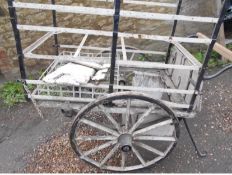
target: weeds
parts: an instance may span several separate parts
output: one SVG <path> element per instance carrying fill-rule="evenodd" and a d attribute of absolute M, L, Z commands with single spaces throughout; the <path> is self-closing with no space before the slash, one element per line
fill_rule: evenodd
<path fill-rule="evenodd" d="M 213 51 L 211 55 L 211 59 L 209 60 L 208 67 L 211 68 L 219 67 L 225 64 L 226 64 L 226 62 L 221 60 L 220 57 L 220 56 L 217 52 Z M 194 54 L 193 54 L 199 62 L 203 63 L 205 57 L 205 53 L 201 51 L 199 52 L 198 52 Z"/>
<path fill-rule="evenodd" d="M 19 103 L 26 102 L 24 90 L 22 83 L 16 82 L 11 81 L 4 84 L 0 89 L 0 97 L 3 101 L 6 106 L 11 107 L 16 104 Z"/>
<path fill-rule="evenodd" d="M 228 44 L 226 47 L 230 50 L 232 50 L 232 44 Z"/>

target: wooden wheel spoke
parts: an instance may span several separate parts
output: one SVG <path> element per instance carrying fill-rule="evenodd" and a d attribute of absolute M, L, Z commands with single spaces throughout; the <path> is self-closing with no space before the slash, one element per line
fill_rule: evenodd
<path fill-rule="evenodd" d="M 142 140 L 157 141 L 162 141 L 175 142 L 176 140 L 176 138 L 175 137 L 163 136 L 136 136 L 135 135 L 134 140 Z"/>
<path fill-rule="evenodd" d="M 118 137 L 112 136 L 79 136 L 78 135 L 77 140 L 86 141 L 101 141 L 110 140 L 114 140 Z"/>
<path fill-rule="evenodd" d="M 137 149 L 136 150 L 134 146 L 132 146 L 132 150 L 136 156 L 143 165 L 144 166 L 146 166 L 146 162 L 145 161 L 142 157 L 140 153 L 139 153 Z"/>
<path fill-rule="evenodd" d="M 133 133 L 133 137 L 134 136 L 138 134 L 140 134 L 151 130 L 165 125 L 172 124 L 173 123 L 172 119 L 168 119 L 168 120 L 163 121 L 152 125 L 136 131 Z"/>
<path fill-rule="evenodd" d="M 95 149 L 92 149 L 83 153 L 84 156 L 88 156 L 89 155 L 97 152 L 110 146 L 115 144 L 116 142 L 117 144 L 117 140 L 112 140 L 114 141 L 110 141 L 103 144 L 94 148 Z"/>
<path fill-rule="evenodd" d="M 84 107 L 77 115 L 70 131 L 70 138 L 71 146 L 80 158 L 98 167 L 103 169 L 123 172 L 140 169 L 154 164 L 168 155 L 172 151 L 179 136 L 179 126 L 172 117 L 173 113 L 169 110 L 167 105 L 163 104 L 157 100 L 151 100 L 150 97 L 138 92 L 133 92 L 118 92 L 110 94 L 97 99 Z M 103 103 L 109 101 L 116 105 L 106 106 Z M 127 150 L 127 145 L 131 146 L 131 152 L 122 152 Z M 91 116 L 91 111 L 98 112 L 96 116 Z M 158 114 L 154 116 L 153 114 Z"/>
<path fill-rule="evenodd" d="M 104 106 L 102 105 L 99 106 L 100 109 L 106 116 L 118 131 L 120 131 L 120 127 L 113 117 L 112 116 L 111 114 L 106 111 Z"/>
<path fill-rule="evenodd" d="M 130 113 L 131 103 L 131 99 L 129 99 L 127 101 L 127 105 L 126 116 L 126 120 L 125 127 L 127 131 L 129 126 Z"/>
<path fill-rule="evenodd" d="M 164 153 L 146 144 L 139 142 L 135 142 L 136 145 L 151 152 L 161 156 L 163 157 L 166 155 Z"/>
<path fill-rule="evenodd" d="M 130 133 L 134 132 L 141 123 L 142 125 L 142 123 L 149 114 L 154 110 L 154 106 L 150 107 L 147 111 L 145 111 L 139 119 L 132 127 L 129 132 Z"/>
<path fill-rule="evenodd" d="M 119 144 L 116 144 L 113 148 L 102 161 L 101 160 L 100 166 L 104 165 L 114 154 L 118 148 L 119 146 Z"/>
<path fill-rule="evenodd" d="M 86 119 L 82 119 L 79 121 L 87 125 L 91 126 L 95 128 L 106 132 L 115 136 L 119 136 L 119 133 L 114 130 L 113 130 L 109 128 L 99 124 Z"/>
<path fill-rule="evenodd" d="M 124 168 L 125 167 L 126 157 L 126 153 L 122 151 L 121 152 L 121 167 Z"/>

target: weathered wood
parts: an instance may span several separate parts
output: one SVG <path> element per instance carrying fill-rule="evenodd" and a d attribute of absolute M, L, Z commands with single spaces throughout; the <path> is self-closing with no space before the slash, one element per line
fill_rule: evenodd
<path fill-rule="evenodd" d="M 140 147 L 145 149 L 151 152 L 161 156 L 164 157 L 165 155 L 166 154 L 148 145 L 141 142 L 136 142 L 135 144 Z"/>
<path fill-rule="evenodd" d="M 154 124 L 144 128 L 138 130 L 134 132 L 133 131 L 133 136 L 143 133 L 145 133 L 149 131 L 162 126 L 167 125 L 173 124 L 173 120 L 171 119 L 167 119 L 167 120 Z"/>
<path fill-rule="evenodd" d="M 216 43 L 213 49 L 221 55 L 226 59 L 230 61 L 232 61 L 232 51 L 228 49 L 222 45 L 218 43 Z M 208 37 L 201 33 L 197 33 L 197 35 L 200 39 L 201 38 L 207 39 Z"/>
<path fill-rule="evenodd" d="M 187 59 L 194 65 L 201 67 L 202 65 L 192 54 L 179 43 L 175 42 L 172 43 L 175 45 L 175 46 Z"/>

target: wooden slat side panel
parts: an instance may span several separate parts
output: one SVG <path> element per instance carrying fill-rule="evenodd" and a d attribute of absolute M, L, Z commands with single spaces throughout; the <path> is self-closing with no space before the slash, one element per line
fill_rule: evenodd
<path fill-rule="evenodd" d="M 199 71 L 197 70 L 183 70 L 173 69 L 169 69 L 167 72 L 175 88 L 181 90 L 191 90 L 191 91 L 195 89 L 195 85 L 197 81 L 199 75 Z M 173 47 L 170 56 L 169 64 L 176 64 L 180 65 L 191 66 L 193 65 L 191 61 L 182 53 L 184 52 L 179 51 L 177 48 Z M 191 104 L 190 103 L 192 96 L 191 94 L 181 94 L 181 95 L 187 104 Z M 201 105 L 201 100 L 199 95 L 196 100 L 194 106 L 195 104 L 194 110 L 198 110 L 199 112 Z"/>

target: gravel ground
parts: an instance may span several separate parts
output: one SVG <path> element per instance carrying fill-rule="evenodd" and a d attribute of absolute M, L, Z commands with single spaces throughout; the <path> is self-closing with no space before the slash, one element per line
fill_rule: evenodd
<path fill-rule="evenodd" d="M 26 103 L 15 107 L 9 110 L 1 106 L 0 115 L 0 172 L 29 172 L 33 173 L 52 172 L 63 172 L 67 173 L 76 172 L 101 172 L 100 170 L 92 167 L 77 158 L 72 151 L 69 144 L 67 135 L 69 126 L 71 121 L 63 117 L 58 110 L 53 110 L 43 109 L 46 119 L 40 119 L 33 108 L 31 104 Z M 181 135 L 178 144 L 172 153 L 165 159 L 154 166 L 135 172 L 150 173 L 228 173 L 232 173 L 232 150 L 231 146 L 232 140 L 232 96 L 231 92 L 232 86 L 231 70 L 222 76 L 214 80 L 205 83 L 203 101 L 203 108 L 197 118 L 189 120 L 189 123 L 199 148 L 207 151 L 209 155 L 205 158 L 198 158 L 195 153 L 185 129 L 181 122 Z"/>
<path fill-rule="evenodd" d="M 46 119 L 41 119 L 38 115 L 32 104 L 30 103 L 21 104 L 9 109 L 3 106 L 0 100 L 0 172 L 21 172 L 27 163 L 25 155 L 32 152 L 39 145 L 47 141 L 52 135 L 56 135 L 58 133 L 63 132 L 63 130 L 67 124 L 68 120 L 62 116 L 58 110 L 42 109 Z"/>

